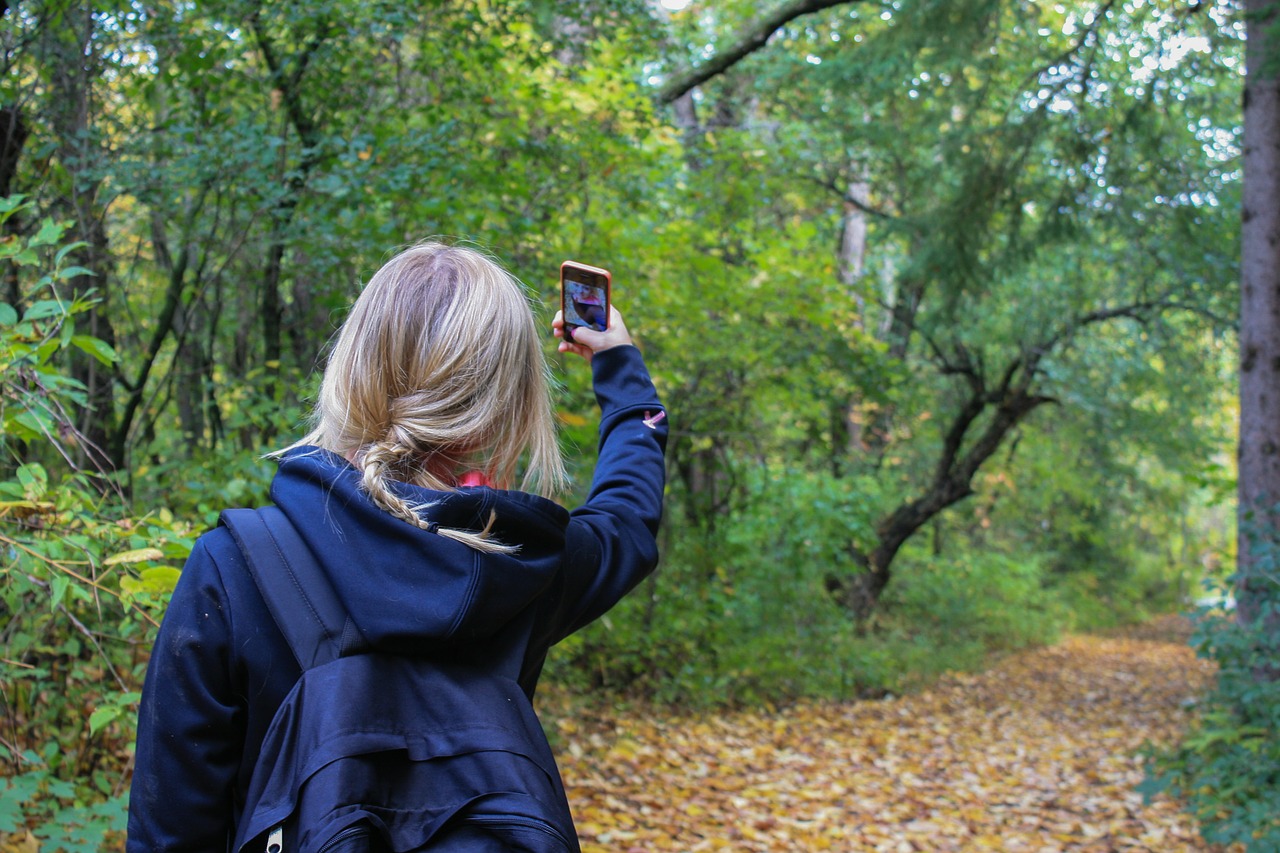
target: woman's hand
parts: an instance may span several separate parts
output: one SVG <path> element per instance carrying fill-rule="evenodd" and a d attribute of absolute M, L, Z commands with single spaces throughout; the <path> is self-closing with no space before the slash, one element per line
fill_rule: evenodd
<path fill-rule="evenodd" d="M 615 306 L 611 305 L 608 328 L 603 332 L 584 327 L 573 327 L 571 341 L 567 336 L 562 312 L 558 310 L 553 321 L 553 332 L 556 337 L 561 339 L 557 349 L 561 352 L 570 352 L 581 356 L 589 362 L 593 354 L 618 346 L 632 345 L 633 342 L 622 316 Z"/>

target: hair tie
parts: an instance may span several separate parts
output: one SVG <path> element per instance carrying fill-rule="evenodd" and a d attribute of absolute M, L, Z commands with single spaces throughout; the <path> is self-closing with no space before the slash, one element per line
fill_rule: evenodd
<path fill-rule="evenodd" d="M 438 534 L 439 528 L 439 524 L 433 521 L 428 523 L 426 528 L 429 533 Z"/>

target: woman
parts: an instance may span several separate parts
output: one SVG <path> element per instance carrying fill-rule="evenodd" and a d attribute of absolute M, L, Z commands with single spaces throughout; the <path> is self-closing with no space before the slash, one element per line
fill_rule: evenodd
<path fill-rule="evenodd" d="M 531 699 L 549 647 L 607 611 L 657 565 L 656 533 L 662 505 L 666 424 L 656 393 L 620 314 L 613 309 L 607 330 L 577 329 L 567 341 L 561 316 L 552 323 L 561 350 L 588 360 L 601 413 L 599 458 L 588 500 L 571 514 L 546 497 L 564 484 L 546 367 L 531 306 L 521 285 L 489 258 L 472 249 L 429 242 L 404 251 L 376 272 L 345 320 L 325 373 L 311 434 L 283 452 L 270 495 L 318 561 L 370 651 L 396 655 L 462 657 L 515 676 Z M 245 559 L 225 527 L 199 538 L 178 583 L 159 633 L 144 685 L 129 820 L 129 850 L 224 850 L 241 816 L 254 761 L 275 712 L 301 672 L 246 568 Z M 523 466 L 520 491 L 509 491 Z"/>

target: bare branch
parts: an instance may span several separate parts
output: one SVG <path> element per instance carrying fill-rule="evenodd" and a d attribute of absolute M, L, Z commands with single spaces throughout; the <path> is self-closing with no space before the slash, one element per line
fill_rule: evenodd
<path fill-rule="evenodd" d="M 696 87 L 721 74 L 746 57 L 765 46 L 768 40 L 777 30 L 798 17 L 848 3 L 863 0 L 786 0 L 758 19 L 738 35 L 733 43 L 710 59 L 696 67 L 675 75 L 658 91 L 657 100 L 663 104 L 670 104 Z"/>
<path fill-rule="evenodd" d="M 1036 363 L 1045 355 L 1071 338 L 1077 333 L 1088 326 L 1116 319 L 1132 319 L 1144 322 L 1162 310 L 1187 309 L 1170 298 L 1159 298 L 1108 308 L 1097 309 L 1078 316 L 1066 322 L 1053 334 L 1036 346 L 1030 352 Z"/>
<path fill-rule="evenodd" d="M 868 205 L 855 198 L 848 192 L 842 189 L 833 181 L 812 176 L 807 176 L 808 180 L 840 197 L 842 201 L 868 215 L 886 219 L 893 219 L 897 215 L 888 211 Z"/>
<path fill-rule="evenodd" d="M 312 59 L 332 34 L 333 26 L 327 19 L 320 22 L 311 37 L 297 57 L 293 59 L 294 66 L 286 77 L 284 65 L 277 55 L 275 46 L 261 21 L 258 9 L 249 17 L 254 36 L 269 72 L 277 84 L 290 121 L 298 133 L 305 147 L 314 149 L 318 141 L 315 122 L 304 107 L 300 94 L 302 79 Z"/>

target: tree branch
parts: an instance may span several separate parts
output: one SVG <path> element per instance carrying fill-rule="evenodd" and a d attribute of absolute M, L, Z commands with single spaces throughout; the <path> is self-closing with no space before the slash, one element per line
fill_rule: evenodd
<path fill-rule="evenodd" d="M 301 82 L 311 60 L 331 35 L 333 24 L 327 20 L 321 21 L 305 46 L 294 60 L 291 72 L 286 77 L 284 65 L 277 55 L 275 46 L 261 22 L 259 11 L 255 10 L 250 19 L 252 30 L 268 70 L 277 84 L 290 121 L 299 134 L 305 148 L 314 149 L 318 141 L 315 123 L 304 107 L 300 96 Z"/>
<path fill-rule="evenodd" d="M 1144 322 L 1159 311 L 1176 309 L 1191 310 L 1168 298 L 1158 298 L 1110 308 L 1097 309 L 1078 316 L 1067 322 L 1056 332 L 1036 346 L 1031 351 L 1036 364 L 1041 357 L 1064 343 L 1086 327 L 1111 320 L 1125 318 Z"/>
<path fill-rule="evenodd" d="M 1044 404 L 1056 402 L 1053 397 L 1036 393 L 1034 386 L 1041 361 L 1086 327 L 1122 318 L 1144 321 L 1162 311 L 1189 309 L 1168 296 L 1109 308 L 1100 308 L 1077 315 L 1014 358 L 1002 370 L 997 385 L 987 386 L 982 359 L 957 342 L 953 356 L 927 334 L 923 335 L 941 372 L 962 377 L 970 386 L 969 394 L 947 428 L 931 483 L 916 497 L 901 504 L 876 524 L 876 545 L 868 555 L 849 550 L 864 570 L 851 578 L 834 576 L 827 578 L 827 588 L 861 621 L 871 614 L 891 577 L 891 565 L 899 550 L 913 535 L 939 513 L 973 494 L 972 482 L 978 471 L 1031 412 Z M 977 436 L 966 444 L 968 433 L 988 411 L 990 418 Z"/>
<path fill-rule="evenodd" d="M 889 219 L 896 218 L 896 214 L 866 204 L 853 197 L 850 193 L 840 188 L 834 181 L 826 180 L 810 175 L 808 180 L 840 197 L 842 201 L 868 215 L 880 218 Z"/>
<path fill-rule="evenodd" d="M 859 0 L 785 0 L 775 8 L 758 19 L 738 35 L 736 39 L 728 48 L 696 67 L 674 75 L 659 91 L 657 99 L 661 104 L 670 104 L 698 86 L 719 75 L 765 45 L 774 32 L 798 17 Z"/>

